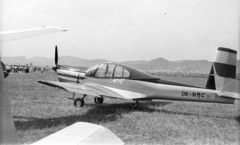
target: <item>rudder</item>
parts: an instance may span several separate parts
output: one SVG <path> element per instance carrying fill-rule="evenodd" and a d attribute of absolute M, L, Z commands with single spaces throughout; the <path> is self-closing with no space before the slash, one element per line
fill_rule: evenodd
<path fill-rule="evenodd" d="M 233 83 L 235 83 L 236 73 L 236 65 L 237 51 L 227 48 L 219 47 L 214 61 L 210 71 L 209 77 L 207 81 L 206 87 L 207 89 L 220 90 L 224 90 Z"/>

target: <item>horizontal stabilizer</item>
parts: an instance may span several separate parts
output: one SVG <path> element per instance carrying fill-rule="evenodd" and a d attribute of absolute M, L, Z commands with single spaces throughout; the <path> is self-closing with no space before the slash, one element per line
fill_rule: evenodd
<path fill-rule="evenodd" d="M 216 94 L 222 97 L 236 99 L 240 99 L 240 94 L 238 93 L 223 91 L 219 91 L 215 92 L 218 93 Z"/>
<path fill-rule="evenodd" d="M 124 143 L 123 141 L 114 134 L 108 129 L 102 126 L 94 124 L 83 122 L 78 122 L 63 129 L 44 138 L 32 144 L 35 145 L 54 145 L 52 144 L 61 145 L 87 145 L 92 144 L 97 145 L 101 144 L 102 145 L 123 145 Z"/>

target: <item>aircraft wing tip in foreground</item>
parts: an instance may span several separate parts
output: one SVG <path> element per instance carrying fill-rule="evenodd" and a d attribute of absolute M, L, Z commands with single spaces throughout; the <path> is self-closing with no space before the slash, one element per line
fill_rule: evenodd
<path fill-rule="evenodd" d="M 78 145 L 92 144 L 96 144 L 113 145 L 111 144 L 118 145 L 122 145 L 125 143 L 120 139 L 108 129 L 102 126 L 90 123 L 84 122 L 77 122 L 63 129 L 44 138 L 38 141 L 31 145 L 53 144 L 59 144 Z"/>
<path fill-rule="evenodd" d="M 62 31 L 69 31 L 60 27 L 50 26 L 43 26 L 43 28 L 53 28 L 54 30 L 54 28 L 59 30 Z"/>
<path fill-rule="evenodd" d="M 17 40 L 25 38 L 37 36 L 46 34 L 51 33 L 60 32 L 64 32 L 68 30 L 59 27 L 51 26 L 44 26 L 40 28 L 26 29 L 18 30 L 4 31 L 0 32 L 0 43 L 6 42 L 14 40 Z"/>

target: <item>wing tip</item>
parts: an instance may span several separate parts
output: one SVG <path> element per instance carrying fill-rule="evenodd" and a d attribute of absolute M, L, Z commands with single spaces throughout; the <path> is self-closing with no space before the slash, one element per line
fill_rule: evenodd
<path fill-rule="evenodd" d="M 86 122 L 77 122 L 56 132 L 34 143 L 34 145 L 51 144 L 67 144 L 71 145 L 88 144 L 102 144 L 109 145 L 113 144 L 122 145 L 125 143 L 108 129 L 100 125 L 90 123 Z"/>
<path fill-rule="evenodd" d="M 43 26 L 43 28 L 47 28 L 56 29 L 60 31 L 67 31 L 67 30 L 60 27 L 50 26 Z"/>

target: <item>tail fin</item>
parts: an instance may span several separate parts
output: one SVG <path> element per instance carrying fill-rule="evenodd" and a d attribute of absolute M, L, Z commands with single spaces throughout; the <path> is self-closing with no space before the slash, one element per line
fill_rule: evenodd
<path fill-rule="evenodd" d="M 15 127 L 12 114 L 12 110 L 11 109 L 9 97 L 5 88 L 4 83 L 4 79 L 2 66 L 0 63 L 0 144 L 19 144 Z M 0 62 L 1 64 L 1 59 Z"/>
<path fill-rule="evenodd" d="M 235 84 L 236 80 L 235 81 L 236 75 L 236 65 L 237 51 L 227 48 L 219 47 L 214 61 L 210 71 L 209 77 L 207 81 L 206 88 L 208 89 L 219 90 L 224 91 L 225 90 L 234 84 Z M 232 87 L 231 91 L 233 89 Z M 235 90 L 235 87 L 234 88 Z"/>

